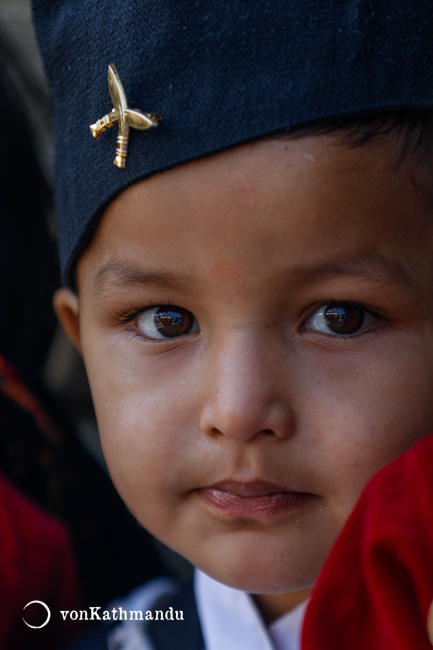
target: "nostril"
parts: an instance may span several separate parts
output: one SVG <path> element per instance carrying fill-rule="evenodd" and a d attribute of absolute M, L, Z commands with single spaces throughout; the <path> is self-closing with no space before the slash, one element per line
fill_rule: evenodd
<path fill-rule="evenodd" d="M 243 404 L 243 408 L 230 408 L 222 399 L 210 399 L 203 408 L 200 419 L 200 429 L 204 434 L 214 438 L 221 436 L 246 441 L 259 438 L 284 438 L 291 437 L 295 431 L 295 416 L 293 410 L 285 403 L 280 402 L 269 405 L 257 403 L 248 407 Z"/>

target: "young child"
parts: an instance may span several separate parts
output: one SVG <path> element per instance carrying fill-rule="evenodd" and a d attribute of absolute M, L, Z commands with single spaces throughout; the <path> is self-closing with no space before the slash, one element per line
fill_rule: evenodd
<path fill-rule="evenodd" d="M 297 649 L 305 602 L 328 553 L 366 482 L 377 470 L 433 430 L 433 333 L 431 279 L 433 271 L 430 173 L 433 93 L 432 3 L 338 2 L 140 2 L 113 0 L 103 6 L 83 0 L 34 3 L 36 25 L 53 98 L 56 134 L 59 241 L 64 287 L 57 292 L 54 305 L 66 331 L 82 353 L 86 365 L 107 465 L 120 495 L 142 526 L 197 566 L 193 592 L 165 600 L 166 583 L 151 583 L 122 603 L 125 610 L 173 605 L 185 612 L 184 621 L 120 622 L 108 630 L 109 647 L 276 650 Z"/>

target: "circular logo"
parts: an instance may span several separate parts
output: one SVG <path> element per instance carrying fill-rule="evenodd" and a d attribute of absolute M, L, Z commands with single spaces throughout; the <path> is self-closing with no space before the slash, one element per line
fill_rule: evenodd
<path fill-rule="evenodd" d="M 23 616 L 23 619 L 24 623 L 29 627 L 33 629 L 38 629 L 42 628 L 47 625 L 51 617 L 51 612 L 48 606 L 42 601 L 37 600 L 33 600 L 28 603 L 24 606 L 23 611 L 30 605 L 35 604 L 39 604 L 41 605 L 46 609 L 47 615 L 45 622 L 38 626 L 32 625 L 27 622 Z"/>

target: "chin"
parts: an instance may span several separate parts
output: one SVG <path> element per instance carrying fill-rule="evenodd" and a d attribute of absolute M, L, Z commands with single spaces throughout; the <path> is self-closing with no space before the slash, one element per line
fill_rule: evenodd
<path fill-rule="evenodd" d="M 319 570 L 315 570 L 308 572 L 300 572 L 298 567 L 291 567 L 277 561 L 270 566 L 261 566 L 253 561 L 246 567 L 236 566 L 231 568 L 218 566 L 196 566 L 200 569 L 216 580 L 233 588 L 254 594 L 272 594 L 285 593 L 310 588 L 316 580 Z"/>

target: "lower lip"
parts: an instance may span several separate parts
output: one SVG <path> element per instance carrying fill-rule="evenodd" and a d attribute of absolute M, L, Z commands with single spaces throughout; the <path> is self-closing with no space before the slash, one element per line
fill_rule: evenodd
<path fill-rule="evenodd" d="M 201 497 L 207 505 L 221 513 L 229 516 L 254 517 L 272 517 L 281 514 L 286 514 L 297 511 L 312 498 L 312 494 L 293 492 L 277 492 L 263 495 L 253 496 L 240 496 L 229 492 L 214 488 L 203 488 L 200 492 Z"/>

